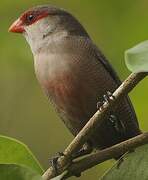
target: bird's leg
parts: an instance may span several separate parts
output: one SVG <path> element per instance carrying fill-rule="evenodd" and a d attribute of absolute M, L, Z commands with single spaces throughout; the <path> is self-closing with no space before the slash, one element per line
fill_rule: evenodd
<path fill-rule="evenodd" d="M 114 98 L 114 97 L 110 91 L 107 91 L 106 94 L 103 95 L 103 101 L 101 102 L 100 100 L 97 104 L 97 109 L 102 110 L 103 107 L 102 107 L 105 102 L 110 103 Z"/>

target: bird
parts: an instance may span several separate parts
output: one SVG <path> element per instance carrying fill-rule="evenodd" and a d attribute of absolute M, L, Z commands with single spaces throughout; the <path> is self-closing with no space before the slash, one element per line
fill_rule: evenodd
<path fill-rule="evenodd" d="M 116 88 L 122 83 L 112 66 L 101 51 L 95 44 L 85 29 L 77 19 L 69 12 L 61 8 L 50 5 L 38 5 L 40 6 L 33 7 L 21 14 L 19 18 L 10 26 L 9 31 L 22 34 L 26 39 L 31 49 L 34 59 L 35 74 L 44 92 L 66 126 L 73 135 L 76 136 L 98 109 L 101 103 L 108 99 L 109 95 L 116 90 Z M 138 135 L 141 133 L 135 111 L 128 96 L 126 96 L 113 108 L 110 111 L 104 118 L 101 126 L 96 129 L 88 139 L 86 143 L 92 149 L 103 149 L 111 146 Z"/>

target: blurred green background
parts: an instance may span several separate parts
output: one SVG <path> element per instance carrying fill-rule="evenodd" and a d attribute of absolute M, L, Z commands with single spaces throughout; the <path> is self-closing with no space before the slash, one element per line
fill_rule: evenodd
<path fill-rule="evenodd" d="M 39 85 L 35 77 L 33 65 L 33 60 L 31 52 L 23 37 L 19 35 L 8 33 L 8 27 L 20 14 L 22 12 L 28 8 L 40 4 L 47 4 L 49 3 L 64 8 L 68 10 L 79 19 L 95 42 L 105 54 L 118 73 L 122 80 L 126 78 L 129 73 L 124 63 L 124 51 L 139 42 L 148 39 L 148 0 L 126 0 L 122 1 L 116 0 L 80 0 L 82 1 L 74 0 L 28 0 L 24 1 L 18 0 L 1 0 L 0 11 L 0 20 L 1 24 L 0 29 L 0 134 L 10 136 L 18 139 L 27 144 L 38 158 L 46 169 L 48 166 L 49 157 L 53 155 L 58 151 L 62 151 L 72 139 L 71 135 L 57 116 L 53 108 L 48 103 L 46 98 L 43 94 Z M 133 91 L 130 95 L 134 105 L 142 130 L 148 130 L 147 109 L 148 90 L 147 79 L 146 79 Z M 103 174 L 106 169 L 112 165 L 113 161 L 109 161 L 94 168 L 84 173 L 80 180 L 98 179 Z"/>

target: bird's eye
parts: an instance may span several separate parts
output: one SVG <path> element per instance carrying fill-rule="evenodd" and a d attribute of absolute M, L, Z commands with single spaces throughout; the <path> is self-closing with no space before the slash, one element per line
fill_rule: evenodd
<path fill-rule="evenodd" d="M 27 18 L 28 22 L 30 22 L 34 19 L 34 15 L 32 14 L 28 15 Z"/>

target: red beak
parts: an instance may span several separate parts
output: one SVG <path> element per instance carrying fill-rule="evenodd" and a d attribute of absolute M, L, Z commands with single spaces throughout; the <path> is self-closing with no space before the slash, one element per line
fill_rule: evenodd
<path fill-rule="evenodd" d="M 10 26 L 9 31 L 10 32 L 19 33 L 23 33 L 25 31 L 24 26 L 22 20 L 18 19 Z"/>

